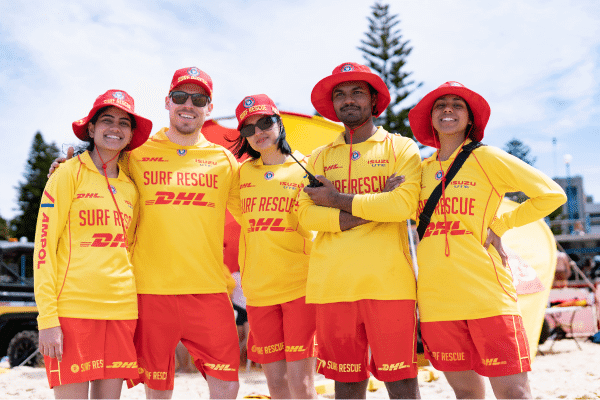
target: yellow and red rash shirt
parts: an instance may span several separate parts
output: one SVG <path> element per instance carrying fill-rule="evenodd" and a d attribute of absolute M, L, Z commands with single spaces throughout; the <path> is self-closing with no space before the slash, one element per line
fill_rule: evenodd
<path fill-rule="evenodd" d="M 524 225 L 544 217 L 564 203 L 566 199 L 564 192 L 556 183 L 539 171 L 513 156 L 493 146 L 483 146 L 474 150 L 445 190 L 445 197 L 441 197 L 433 214 L 429 225 L 417 249 L 419 270 L 418 279 L 418 301 L 421 322 L 476 319 L 500 315 L 520 315 L 510 269 L 504 267 L 495 248 L 490 245 L 488 252 L 483 246 L 487 238 L 487 229 L 490 228 L 501 237 L 507 229 Z M 435 155 L 423 161 L 422 182 L 418 213 L 420 213 L 432 192 L 441 181 L 440 164 Z M 514 210 L 495 217 L 505 192 L 523 191 L 530 199 L 520 205 Z M 440 163 L 445 174 L 458 153 L 458 148 L 449 159 Z M 446 233 L 449 245 L 448 255 L 445 255 Z"/>
<path fill-rule="evenodd" d="M 58 317 L 110 320 L 129 320 L 138 318 L 135 280 L 125 241 L 122 220 L 126 226 L 129 243 L 133 239 L 138 196 L 135 186 L 121 170 L 118 177 L 109 179 L 121 216 L 108 189 L 105 177 L 99 173 L 87 151 L 64 163 L 48 180 L 43 194 L 36 228 L 34 260 L 35 297 L 38 310 L 38 328 L 43 329 L 60 326 Z"/>
<path fill-rule="evenodd" d="M 311 254 L 307 286 L 307 303 L 326 303 L 355 301 L 364 299 L 385 300 L 416 299 L 416 284 L 409 251 L 406 221 L 415 212 L 418 200 L 421 171 L 419 149 L 414 141 L 388 132 L 379 127 L 376 133 L 365 142 L 350 145 L 345 143 L 343 133 L 332 143 L 313 151 L 308 163 L 308 171 L 327 177 L 340 192 L 357 194 L 352 202 L 352 215 L 372 221 L 345 231 L 340 231 L 339 218 L 340 209 L 316 206 L 304 191 L 299 198 L 299 221 L 305 229 L 318 231 Z M 394 173 L 406 176 L 406 182 L 390 193 L 381 193 L 389 176 Z"/>
<path fill-rule="evenodd" d="M 227 293 L 226 268 L 223 263 L 223 245 L 225 214 L 226 207 L 230 207 L 233 215 L 239 219 L 239 189 L 238 162 L 228 150 L 206 140 L 201 134 L 197 144 L 190 146 L 181 146 L 170 141 L 166 135 L 167 128 L 163 128 L 149 139 L 145 144 L 129 153 L 128 159 L 124 163 L 129 176 L 135 183 L 140 195 L 139 216 L 135 240 L 131 250 L 138 293 L 166 295 L 185 294 Z"/>
<path fill-rule="evenodd" d="M 239 252 L 239 262 L 243 289 L 248 305 L 255 306 L 265 306 L 284 303 L 305 296 L 309 257 L 312 244 L 313 233 L 299 226 L 297 212 L 297 196 L 304 186 L 303 177 L 307 174 L 290 156 L 285 163 L 278 165 L 264 165 L 261 158 L 248 160 L 240 166 L 240 192 L 242 212 Z M 295 151 L 294 156 L 302 162 L 303 155 Z"/>

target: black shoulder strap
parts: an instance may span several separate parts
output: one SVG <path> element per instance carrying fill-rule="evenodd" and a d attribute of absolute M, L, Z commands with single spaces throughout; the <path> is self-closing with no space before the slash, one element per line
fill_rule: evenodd
<path fill-rule="evenodd" d="M 440 198 L 442 193 L 442 182 L 433 191 L 419 216 L 419 224 L 417 228 L 417 232 L 420 240 L 421 240 L 430 222 L 431 217 Z M 449 184 L 460 169 L 473 150 L 484 145 L 480 142 L 471 142 L 463 147 L 461 152 L 458 154 L 451 167 L 446 174 L 445 187 Z"/>

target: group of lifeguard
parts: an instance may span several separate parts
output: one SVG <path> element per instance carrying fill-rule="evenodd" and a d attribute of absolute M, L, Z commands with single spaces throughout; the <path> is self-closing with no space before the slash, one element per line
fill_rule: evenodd
<path fill-rule="evenodd" d="M 419 398 L 416 352 L 418 307 L 427 359 L 444 372 L 457 397 L 479 398 L 485 395 L 482 375 L 489 377 L 496 397 L 528 398 L 529 352 L 515 291 L 500 238 L 506 230 L 544 217 L 566 201 L 559 186 L 539 171 L 498 149 L 484 145 L 473 150 L 453 181 L 446 184 L 418 250 L 419 278 L 417 284 L 409 251 L 406 220 L 419 217 L 425 203 L 466 144 L 481 141 L 491 110 L 484 98 L 456 82 L 448 82 L 426 95 L 408 115 L 415 139 L 438 150 L 422 162 L 417 143 L 373 124 L 390 103 L 390 92 L 382 80 L 365 66 L 350 62 L 339 65 L 313 88 L 311 99 L 316 110 L 326 118 L 344 123 L 345 130 L 334 142 L 314 150 L 310 158 L 291 150 L 278 108 L 266 94 L 246 96 L 236 108 L 239 135 L 229 150 L 206 140 L 200 130 L 212 111 L 213 80 L 197 67 L 176 70 L 165 103 L 171 124 L 150 137 L 152 123 L 134 112 L 134 100 L 123 90 L 110 90 L 98 97 L 87 117 L 73 123 L 73 131 L 87 145 L 52 174 L 46 186 L 38 218 L 34 266 L 40 344 L 50 384 L 57 398 L 119 398 L 124 379 L 130 387 L 144 382 L 148 398 L 171 398 L 174 384 L 174 351 L 181 340 L 207 381 L 211 398 L 236 398 L 238 391 L 239 348 L 234 313 L 227 291 L 227 276 L 223 267 L 223 230 L 227 208 L 241 225 L 239 264 L 250 329 L 247 357 L 263 365 L 271 398 L 315 398 L 314 369 L 335 381 L 336 398 L 364 398 L 370 374 L 385 382 L 390 398 Z M 496 216 L 504 192 L 523 191 L 531 198 L 511 212 Z M 309 185 L 309 176 L 295 158 L 318 180 L 321 186 Z M 248 156 L 242 164 L 235 159 Z"/>

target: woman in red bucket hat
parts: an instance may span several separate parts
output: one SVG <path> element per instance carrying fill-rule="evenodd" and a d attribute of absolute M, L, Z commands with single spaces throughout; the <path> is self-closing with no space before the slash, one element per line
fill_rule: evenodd
<path fill-rule="evenodd" d="M 296 211 L 296 197 L 303 187 L 303 179 L 307 174 L 295 159 L 306 165 L 305 157 L 297 151 L 293 153 L 286 139 L 286 133 L 277 108 L 272 100 L 264 93 L 245 97 L 236 108 L 239 135 L 235 141 L 232 151 L 238 158 L 250 156 L 239 168 L 242 211 L 239 259 L 242 286 L 246 301 L 246 308 L 250 329 L 247 346 L 249 359 L 261 364 L 266 377 L 271 398 L 317 398 L 314 382 L 316 355 L 314 340 L 316 325 L 314 304 L 306 304 L 305 299 L 309 257 L 312 245 L 313 233 L 299 226 Z"/>
<path fill-rule="evenodd" d="M 490 146 L 478 146 L 490 116 L 490 106 L 482 96 L 459 83 L 451 81 L 445 83 L 425 96 L 409 113 L 409 122 L 416 139 L 423 144 L 436 148 L 436 152 L 422 162 L 422 180 L 417 217 L 426 221 L 424 208 L 435 207 L 428 223 L 422 223 L 424 229 L 417 251 L 419 269 L 417 297 L 421 324 L 421 331 L 427 357 L 435 368 L 443 371 L 458 398 L 485 398 L 484 376 L 489 378 L 496 398 L 531 398 L 527 372 L 531 370 L 528 343 L 522 321 L 512 276 L 500 238 L 508 229 L 524 225 L 546 216 L 565 202 L 565 194 L 557 184 L 538 170 L 500 149 Z M 522 191 L 530 198 L 513 210 L 500 215 L 495 215 L 506 192 Z M 453 164 L 464 149 L 473 149 L 454 177 L 445 178 Z M 438 185 L 442 192 L 437 203 L 426 203 Z"/>
<path fill-rule="evenodd" d="M 152 122 L 134 113 L 134 99 L 123 90 L 110 90 L 97 98 L 88 115 L 72 124 L 75 135 L 87 143 L 77 156 L 69 160 L 50 177 L 44 190 L 36 227 L 34 270 L 36 303 L 38 308 L 39 350 L 44 355 L 49 384 L 58 398 L 119 398 L 123 380 L 138 377 L 137 359 L 133 338 L 138 315 L 136 286 L 128 251 L 134 235 L 138 194 L 134 185 L 118 167 L 117 162 L 122 152 L 134 149 L 144 143 L 150 134 Z"/>

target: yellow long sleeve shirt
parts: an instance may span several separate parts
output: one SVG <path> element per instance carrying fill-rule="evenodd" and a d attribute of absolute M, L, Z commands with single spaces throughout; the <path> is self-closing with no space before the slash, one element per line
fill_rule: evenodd
<path fill-rule="evenodd" d="M 364 299 L 385 300 L 416 299 L 416 286 L 408 244 L 406 221 L 416 210 L 418 200 L 421 171 L 418 147 L 414 141 L 388 132 L 379 127 L 375 134 L 365 142 L 350 145 L 345 143 L 343 133 L 332 143 L 313 151 L 308 163 L 308 170 L 315 174 L 323 175 L 335 185 L 339 192 L 356 194 L 352 204 L 352 215 L 373 221 L 345 231 L 340 230 L 338 209 L 316 206 L 304 191 L 299 198 L 299 221 L 305 229 L 318 231 L 310 257 L 307 287 L 307 303 L 328 303 L 354 301 Z M 406 176 L 406 181 L 392 192 L 382 193 L 387 179 L 393 173 Z"/>
<path fill-rule="evenodd" d="M 140 197 L 140 209 L 135 241 L 131 251 L 138 293 L 171 295 L 182 294 L 227 293 L 227 282 L 223 260 L 223 244 L 225 213 L 226 207 L 230 207 L 233 215 L 239 217 L 239 187 L 238 162 L 228 150 L 206 140 L 201 134 L 198 142 L 191 146 L 180 146 L 170 141 L 166 135 L 167 128 L 163 128 L 149 139 L 145 144 L 132 151 L 123 164 L 128 174 L 137 186 Z"/>
<path fill-rule="evenodd" d="M 125 223 L 129 239 L 134 238 L 135 212 L 138 196 L 135 186 L 121 171 L 117 178 L 108 178 L 123 219 L 122 220 L 108 190 L 105 177 L 99 173 L 87 152 L 68 161 L 55 172 L 46 184 L 37 221 L 34 256 L 34 278 L 36 303 L 39 311 L 38 322 L 39 330 L 60 325 L 58 317 L 110 320 L 124 320 L 137 319 L 137 302 L 135 281 L 125 242 L 122 221 Z"/>
<path fill-rule="evenodd" d="M 445 190 L 445 197 L 441 197 L 433 214 L 429 225 L 417 249 L 419 270 L 418 281 L 418 302 L 421 321 L 425 322 L 484 318 L 499 315 L 516 315 L 520 314 L 510 269 L 504 267 L 495 248 L 491 245 L 487 251 L 483 246 L 487 238 L 487 229 L 491 228 L 500 237 L 508 229 L 524 225 L 544 217 L 567 201 L 564 192 L 555 182 L 533 167 L 497 148 L 490 146 L 484 146 L 474 150 L 452 181 Z M 440 164 L 435 155 L 423 161 L 422 182 L 418 213 L 420 213 L 432 192 L 441 181 Z M 497 211 L 505 192 L 523 191 L 530 198 L 515 209 L 496 217 Z M 458 148 L 449 159 L 440 163 L 445 173 L 458 153 Z M 449 248 L 446 256 L 446 233 L 448 240 Z"/>
<path fill-rule="evenodd" d="M 248 160 L 240 166 L 240 192 L 242 212 L 239 260 L 243 291 L 248 305 L 255 306 L 265 306 L 287 302 L 305 296 L 310 251 L 312 246 L 312 233 L 299 225 L 296 211 L 297 207 L 297 196 L 304 186 L 303 178 L 306 174 L 298 164 L 290 157 L 285 163 L 278 165 L 264 165 L 261 158 Z M 293 154 L 301 163 L 304 156 L 297 151 Z"/>

